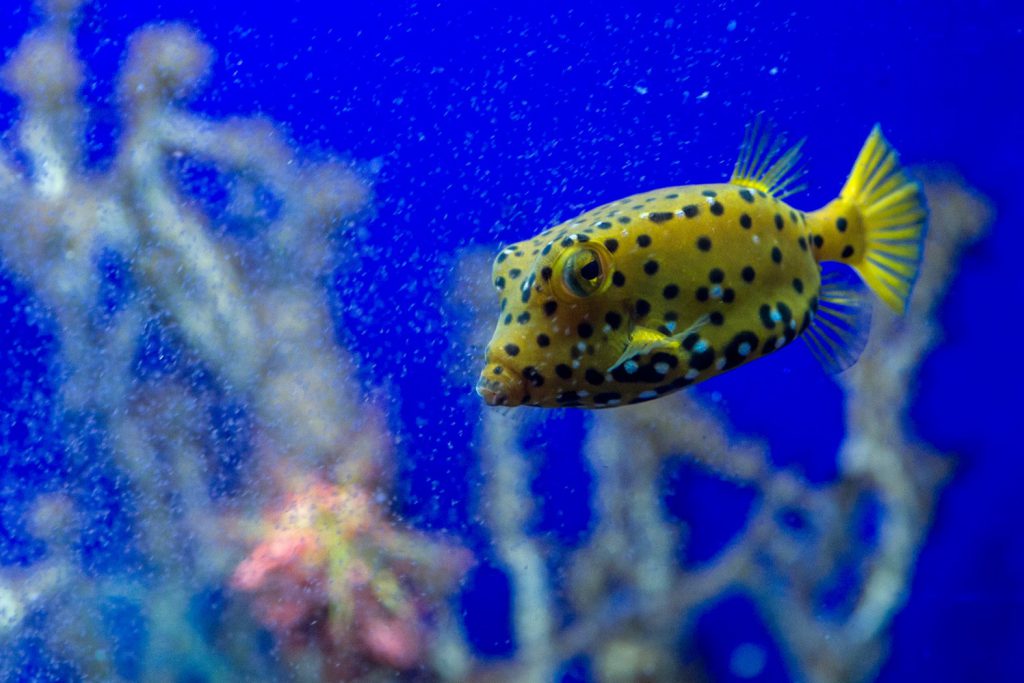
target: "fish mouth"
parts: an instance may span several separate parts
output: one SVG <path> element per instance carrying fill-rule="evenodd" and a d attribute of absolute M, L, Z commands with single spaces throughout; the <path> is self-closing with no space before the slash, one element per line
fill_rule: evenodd
<path fill-rule="evenodd" d="M 505 366 L 497 365 L 489 365 L 480 376 L 476 386 L 476 391 L 488 406 L 497 406 L 514 407 L 522 404 L 525 398 L 526 390 L 525 382 L 519 374 Z"/>

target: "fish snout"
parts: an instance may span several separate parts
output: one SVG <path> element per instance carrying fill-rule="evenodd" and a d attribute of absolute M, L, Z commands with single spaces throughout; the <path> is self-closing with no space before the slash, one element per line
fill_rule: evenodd
<path fill-rule="evenodd" d="M 526 392 L 525 380 L 516 372 L 505 366 L 498 364 L 489 364 L 482 373 L 476 385 L 476 390 L 488 406 L 503 406 L 514 407 L 522 404 L 525 398 Z"/>

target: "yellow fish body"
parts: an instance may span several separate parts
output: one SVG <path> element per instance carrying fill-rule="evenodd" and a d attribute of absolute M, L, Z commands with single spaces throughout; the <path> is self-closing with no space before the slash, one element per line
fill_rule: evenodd
<path fill-rule="evenodd" d="M 798 190 L 800 143 L 784 152 L 781 142 L 757 123 L 748 128 L 737 165 L 729 183 L 672 187 L 635 195 L 601 206 L 505 249 L 494 259 L 493 282 L 499 294 L 501 312 L 476 390 L 489 405 L 600 408 L 646 401 L 709 378 L 784 347 L 801 334 L 826 369 L 835 373 L 851 366 L 864 347 L 872 304 L 855 272 L 889 307 L 903 311 L 919 267 L 927 211 L 919 185 L 900 167 L 896 154 L 876 126 L 869 136 L 839 197 L 819 210 L 805 214 L 782 200 Z M 822 261 L 836 261 L 851 267 L 821 273 Z"/>

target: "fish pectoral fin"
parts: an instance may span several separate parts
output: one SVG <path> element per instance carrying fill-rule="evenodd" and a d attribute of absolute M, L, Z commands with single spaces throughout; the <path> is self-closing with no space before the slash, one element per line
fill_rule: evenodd
<path fill-rule="evenodd" d="M 870 325 L 872 306 L 866 287 L 849 268 L 838 268 L 823 273 L 819 298 L 819 306 L 812 323 L 803 337 L 817 360 L 830 375 L 842 372 L 854 364 L 866 346 Z"/>
<path fill-rule="evenodd" d="M 635 356 L 644 355 L 660 349 L 677 349 L 685 338 L 705 325 L 709 321 L 709 316 L 703 315 L 681 332 L 671 335 L 667 335 L 651 328 L 640 326 L 634 328 L 625 350 L 607 372 L 611 372 Z"/>

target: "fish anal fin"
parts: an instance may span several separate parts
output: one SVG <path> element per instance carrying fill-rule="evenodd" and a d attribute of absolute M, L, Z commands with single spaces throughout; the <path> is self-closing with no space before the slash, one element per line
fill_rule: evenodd
<path fill-rule="evenodd" d="M 738 159 L 729 183 L 761 191 L 780 199 L 787 197 L 803 190 L 807 186 L 799 182 L 806 172 L 801 163 L 803 139 L 787 149 L 784 135 L 778 132 L 773 124 L 759 115 L 746 128 Z"/>
<path fill-rule="evenodd" d="M 838 267 L 823 272 L 818 308 L 812 323 L 803 337 L 812 352 L 827 373 L 834 374 L 844 371 L 855 363 L 865 348 L 870 327 L 872 304 L 868 289 L 852 270 L 846 267 Z"/>

